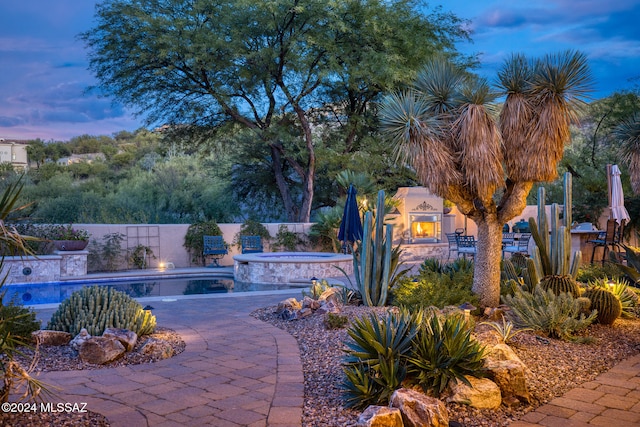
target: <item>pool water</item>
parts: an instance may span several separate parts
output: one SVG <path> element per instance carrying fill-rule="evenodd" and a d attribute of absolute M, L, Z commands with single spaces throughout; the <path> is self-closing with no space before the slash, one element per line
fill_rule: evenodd
<path fill-rule="evenodd" d="M 18 284 L 8 284 L 3 287 L 6 293 L 5 298 L 7 302 L 13 299 L 18 303 L 32 305 L 58 303 L 66 299 L 74 292 L 86 286 L 100 285 L 107 286 L 126 293 L 134 298 L 223 293 L 230 293 L 290 289 L 296 286 L 277 284 L 251 284 L 235 282 L 233 277 L 217 277 L 166 278 L 158 279 L 143 278 L 134 280 L 130 279 L 124 280 L 76 281 L 38 283 Z"/>

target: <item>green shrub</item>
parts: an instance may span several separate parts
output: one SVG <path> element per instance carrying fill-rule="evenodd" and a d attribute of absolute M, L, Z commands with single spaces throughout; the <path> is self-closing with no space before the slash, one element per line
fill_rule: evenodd
<path fill-rule="evenodd" d="M 190 255 L 193 263 L 201 265 L 205 265 L 205 258 L 203 254 L 204 246 L 203 238 L 205 235 L 214 236 L 223 236 L 222 232 L 217 224 L 214 220 L 203 222 L 198 222 L 190 225 L 185 236 L 185 240 L 183 246 L 186 248 Z"/>
<path fill-rule="evenodd" d="M 591 264 L 581 265 L 575 280 L 581 283 L 586 283 L 593 282 L 599 279 L 606 279 L 611 278 L 615 280 L 623 276 L 623 274 L 615 264 L 609 263 L 604 263 L 604 265 L 600 263 L 595 263 Z"/>
<path fill-rule="evenodd" d="M 138 302 L 123 292 L 104 286 L 90 286 L 75 292 L 68 298 L 61 303 L 49 322 L 47 328 L 52 330 L 65 331 L 75 336 L 85 327 L 90 335 L 102 335 L 105 329 L 110 327 L 127 329 L 134 332 L 139 336 L 150 334 L 155 330 L 156 319 L 149 310 L 144 310 Z"/>
<path fill-rule="evenodd" d="M 36 319 L 36 312 L 32 309 L 12 301 L 6 304 L 0 300 L 0 323 L 2 323 L 14 337 L 23 342 L 31 342 L 31 333 L 40 329 L 41 325 L 40 321 Z"/>
<path fill-rule="evenodd" d="M 125 252 L 121 244 L 127 236 L 121 233 L 116 232 L 104 235 L 101 241 L 92 240 L 88 249 L 89 253 L 87 259 L 87 267 L 89 272 L 102 271 L 116 271 L 122 262 L 124 262 Z"/>
<path fill-rule="evenodd" d="M 413 341 L 412 351 L 407 360 L 408 382 L 422 386 L 423 390 L 438 396 L 445 390 L 450 381 L 460 381 L 469 386 L 472 386 L 465 376 L 483 377 L 483 359 L 485 351 L 485 347 L 471 337 L 471 329 L 463 316 L 459 314 L 446 315 L 442 320 L 437 314 L 432 314 L 430 318 L 420 327 Z"/>
<path fill-rule="evenodd" d="M 241 226 L 240 231 L 234 236 L 234 240 L 233 244 L 240 250 L 242 246 L 241 236 L 258 236 L 262 238 L 263 244 L 267 242 L 272 238 L 267 228 L 261 223 L 251 219 L 247 219 Z"/>
<path fill-rule="evenodd" d="M 324 324 L 327 329 L 340 329 L 344 327 L 348 322 L 348 317 L 346 316 L 329 312 L 325 315 Z"/>
<path fill-rule="evenodd" d="M 577 332 L 586 329 L 596 318 L 597 313 L 593 310 L 587 318 L 581 311 L 583 307 L 577 298 L 565 293 L 556 296 L 551 290 L 545 291 L 539 286 L 535 286 L 532 293 L 517 288 L 514 295 L 506 295 L 502 297 L 503 302 L 511 308 L 511 319 L 516 326 L 530 328 L 544 333 L 551 337 L 574 341 L 582 340 L 573 335 Z"/>
<path fill-rule="evenodd" d="M 462 269 L 458 271 L 452 270 L 446 274 L 440 274 L 435 272 L 424 270 L 415 278 L 403 278 L 391 291 L 393 305 L 405 306 L 411 309 L 432 306 L 442 308 L 449 305 L 457 306 L 465 302 L 470 302 L 477 306 L 478 302 L 477 297 L 472 291 L 473 271 Z"/>
<path fill-rule="evenodd" d="M 273 246 L 274 250 L 281 251 L 296 251 L 298 244 L 303 243 L 303 241 L 297 233 L 290 231 L 286 225 L 281 224 L 275 237 L 275 240 Z"/>

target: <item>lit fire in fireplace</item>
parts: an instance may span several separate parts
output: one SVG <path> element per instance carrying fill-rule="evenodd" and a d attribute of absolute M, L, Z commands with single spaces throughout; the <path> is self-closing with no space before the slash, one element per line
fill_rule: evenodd
<path fill-rule="evenodd" d="M 438 215 L 411 215 L 411 237 L 414 239 L 438 239 L 440 235 L 440 219 Z"/>

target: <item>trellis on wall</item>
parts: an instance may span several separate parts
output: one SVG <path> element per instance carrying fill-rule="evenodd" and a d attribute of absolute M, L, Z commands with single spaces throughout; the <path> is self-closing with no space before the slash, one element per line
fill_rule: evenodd
<path fill-rule="evenodd" d="M 160 234 L 158 225 L 141 225 L 137 226 L 127 226 L 126 232 L 127 236 L 127 246 L 128 260 L 130 267 L 144 268 L 149 267 L 156 267 L 161 256 L 160 251 Z"/>

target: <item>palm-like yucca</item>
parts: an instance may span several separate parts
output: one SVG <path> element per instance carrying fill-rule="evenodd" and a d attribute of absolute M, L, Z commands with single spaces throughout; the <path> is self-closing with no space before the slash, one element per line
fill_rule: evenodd
<path fill-rule="evenodd" d="M 584 54 L 571 51 L 566 51 L 560 54 L 548 55 L 534 62 L 527 61 L 522 55 L 515 55 L 509 59 L 499 73 L 500 85 L 507 95 L 500 123 L 507 151 L 507 171 L 511 180 L 518 181 L 551 181 L 557 177 L 556 163 L 562 158 L 564 146 L 570 139 L 569 124 L 577 119 L 577 111 L 583 104 L 582 98 L 590 89 L 591 79 Z"/>
<path fill-rule="evenodd" d="M 624 159 L 628 163 L 632 188 L 634 193 L 640 194 L 640 113 L 636 113 L 632 116 L 618 125 L 614 132 L 614 137 L 621 142 L 621 153 Z"/>
<path fill-rule="evenodd" d="M 526 198 L 534 182 L 553 180 L 557 175 L 556 168 L 570 135 L 569 125 L 575 119 L 583 97 L 590 88 L 591 79 L 585 56 L 579 52 L 568 51 L 532 61 L 520 55 L 513 55 L 499 72 L 498 89 L 506 98 L 498 122 L 492 107 L 496 96 L 487 83 L 468 74 L 441 58 L 436 58 L 419 73 L 414 90 L 386 96 L 381 107 L 381 127 L 395 145 L 400 159 L 412 164 L 421 183 L 434 193 L 455 203 L 461 211 L 478 224 L 478 251 L 476 257 L 473 290 L 479 295 L 481 306 L 496 306 L 499 302 L 501 226 L 520 214 L 526 205 Z M 506 188 L 499 201 L 493 198 L 500 188 Z"/>

